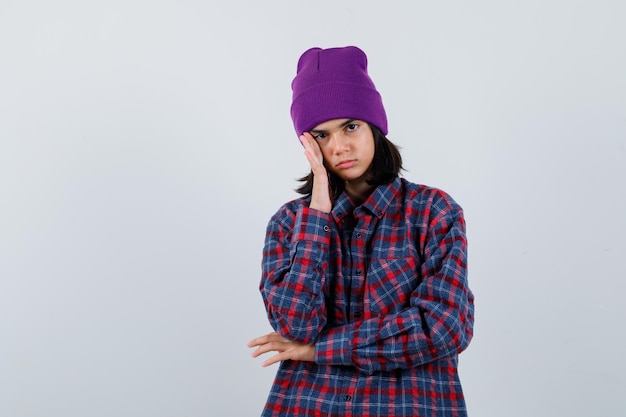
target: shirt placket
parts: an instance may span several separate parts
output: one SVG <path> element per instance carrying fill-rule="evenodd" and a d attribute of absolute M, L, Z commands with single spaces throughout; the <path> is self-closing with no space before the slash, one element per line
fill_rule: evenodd
<path fill-rule="evenodd" d="M 373 218 L 370 213 L 360 208 L 355 211 L 355 226 L 352 232 L 350 242 L 351 264 L 351 288 L 349 302 L 349 307 L 350 321 L 355 322 L 363 319 L 365 284 L 368 259 L 368 246 L 370 242 Z M 350 392 L 345 396 L 345 400 L 346 407 L 352 412 L 348 415 L 361 415 L 364 400 L 363 389 L 365 387 L 367 378 L 363 374 L 358 374 L 352 381 Z"/>
<path fill-rule="evenodd" d="M 356 223 L 351 235 L 350 243 L 351 265 L 350 275 L 351 277 L 351 283 L 349 303 L 349 307 L 350 321 L 357 321 L 361 319 L 363 315 L 363 303 L 367 265 L 367 249 L 372 219 L 371 215 L 362 212 L 355 216 Z"/>

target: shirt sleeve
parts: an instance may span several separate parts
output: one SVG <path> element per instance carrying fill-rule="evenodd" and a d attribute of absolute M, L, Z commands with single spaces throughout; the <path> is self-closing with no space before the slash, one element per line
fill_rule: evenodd
<path fill-rule="evenodd" d="M 293 341 L 305 344 L 313 342 L 327 323 L 325 300 L 323 292 L 324 284 L 324 271 L 328 265 L 330 234 L 330 214 L 306 207 L 299 207 L 294 213 L 286 208 L 281 209 L 270 221 L 267 228 L 263 254 L 261 292 L 271 325 L 277 333 Z"/>
<path fill-rule="evenodd" d="M 421 273 L 421 279 L 411 294 L 408 306 L 398 312 L 371 317 L 349 324 L 325 330 L 316 341 L 315 361 L 320 364 L 339 365 L 351 365 L 368 374 L 378 371 L 388 371 L 400 368 L 411 368 L 443 358 L 457 355 L 468 346 L 472 337 L 474 316 L 473 297 L 467 282 L 467 246 L 463 213 L 457 203 L 449 203 L 431 217 L 423 248 L 423 259 L 420 265 L 411 271 L 407 269 L 401 273 Z"/>

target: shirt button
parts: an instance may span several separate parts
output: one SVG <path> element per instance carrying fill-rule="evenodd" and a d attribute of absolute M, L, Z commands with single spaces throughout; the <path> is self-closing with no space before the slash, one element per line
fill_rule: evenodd
<path fill-rule="evenodd" d="M 345 395 L 344 399 L 346 400 L 344 401 L 349 401 L 353 398 L 349 395 Z"/>
<path fill-rule="evenodd" d="M 362 236 L 360 232 L 357 232 L 356 235 L 356 236 L 359 240 Z"/>
<path fill-rule="evenodd" d="M 361 312 L 354 312 L 353 316 L 356 318 L 360 318 L 361 316 Z"/>
<path fill-rule="evenodd" d="M 324 225 L 323 230 L 327 232 L 330 230 L 330 229 L 328 225 Z"/>
<path fill-rule="evenodd" d="M 362 271 L 359 269 L 356 270 L 356 275 L 359 276 L 361 275 Z"/>

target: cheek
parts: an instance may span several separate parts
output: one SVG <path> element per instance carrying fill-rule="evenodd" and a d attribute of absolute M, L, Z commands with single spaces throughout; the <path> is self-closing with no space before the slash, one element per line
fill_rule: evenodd
<path fill-rule="evenodd" d="M 367 146 L 363 149 L 367 149 L 366 150 L 365 152 L 367 157 L 370 161 L 373 160 L 375 152 L 375 147 L 374 142 L 375 141 L 371 140 L 367 142 Z"/>
<path fill-rule="evenodd" d="M 328 160 L 331 155 L 331 151 L 329 146 L 326 144 L 320 144 L 320 149 L 324 160 Z"/>

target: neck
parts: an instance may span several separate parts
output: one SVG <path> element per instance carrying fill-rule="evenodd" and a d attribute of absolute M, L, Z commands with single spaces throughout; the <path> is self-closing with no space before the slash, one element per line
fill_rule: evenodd
<path fill-rule="evenodd" d="M 345 181 L 345 190 L 347 194 L 353 201 L 357 206 L 363 203 L 369 196 L 375 187 L 375 186 L 369 184 L 364 180 L 357 181 Z"/>

